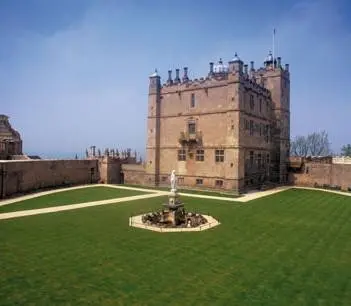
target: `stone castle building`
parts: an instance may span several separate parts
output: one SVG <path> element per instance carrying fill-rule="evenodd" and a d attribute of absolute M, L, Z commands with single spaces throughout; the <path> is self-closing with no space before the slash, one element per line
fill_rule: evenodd
<path fill-rule="evenodd" d="M 19 156 L 22 155 L 22 140 L 20 134 L 16 130 L 12 128 L 11 124 L 9 122 L 9 117 L 5 115 L 0 114 L 0 160 L 6 160 L 11 159 L 15 156 Z"/>
<path fill-rule="evenodd" d="M 158 185 L 166 182 L 172 169 L 176 170 L 180 185 L 227 189 L 239 192 L 271 182 L 282 184 L 288 182 L 288 170 L 290 127 L 290 82 L 289 65 L 282 66 L 280 57 L 274 59 L 270 52 L 264 62 L 264 66 L 258 69 L 254 69 L 254 62 L 250 62 L 250 68 L 236 55 L 227 65 L 221 60 L 216 64 L 210 63 L 208 75 L 203 78 L 190 80 L 188 76 L 188 68 L 184 67 L 183 76 L 179 75 L 180 71 L 176 68 L 176 76 L 172 79 L 172 70 L 168 71 L 168 81 L 162 85 L 160 76 L 156 72 L 150 76 L 148 105 L 145 183 Z"/>

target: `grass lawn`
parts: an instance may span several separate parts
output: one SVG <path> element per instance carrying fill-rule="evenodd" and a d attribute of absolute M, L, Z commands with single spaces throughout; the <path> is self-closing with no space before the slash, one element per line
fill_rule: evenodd
<path fill-rule="evenodd" d="M 178 190 L 179 193 L 185 193 L 194 194 L 205 195 L 221 197 L 228 197 L 233 198 L 240 197 L 240 195 L 236 195 L 232 193 L 226 192 L 210 191 L 204 190 L 200 190 L 183 188 L 179 187 Z M 127 184 L 125 184 L 120 186 L 133 187 L 145 189 L 148 189 L 164 191 L 169 191 L 171 187 L 153 187 L 137 185 Z"/>
<path fill-rule="evenodd" d="M 42 215 L 0 221 L 0 258 L 1 266 L 0 289 L 0 305 L 53 305 L 61 303 L 67 305 L 273 305 L 281 306 L 306 305 L 351 305 L 351 198 L 317 191 L 289 190 L 244 204 L 230 202 L 184 198 L 187 209 L 209 213 L 220 220 L 221 225 L 208 231 L 184 233 L 160 233 L 128 227 L 128 216 L 159 208 L 165 197 Z"/>
<path fill-rule="evenodd" d="M 95 201 L 124 197 L 145 194 L 148 192 L 135 191 L 133 190 L 126 190 L 109 187 L 98 187 L 91 187 L 83 188 L 72 190 L 63 191 L 34 198 L 1 206 L 0 207 L 0 213 L 34 209 L 49 207 Z"/>

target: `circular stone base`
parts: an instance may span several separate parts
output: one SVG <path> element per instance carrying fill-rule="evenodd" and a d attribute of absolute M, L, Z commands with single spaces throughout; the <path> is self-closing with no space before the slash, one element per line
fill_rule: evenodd
<path fill-rule="evenodd" d="M 133 227 L 150 230 L 152 231 L 163 232 L 184 232 L 203 231 L 212 228 L 219 225 L 220 223 L 215 219 L 211 216 L 206 215 L 202 215 L 203 217 L 207 219 L 208 222 L 204 224 L 200 225 L 196 227 L 186 227 L 172 228 L 156 226 L 152 225 L 148 225 L 142 222 L 142 217 L 144 214 L 143 215 L 139 215 L 135 216 L 129 218 L 129 225 Z"/>

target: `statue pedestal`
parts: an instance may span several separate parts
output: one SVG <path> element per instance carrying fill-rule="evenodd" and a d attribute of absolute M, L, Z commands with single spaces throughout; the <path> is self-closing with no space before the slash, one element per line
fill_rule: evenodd
<path fill-rule="evenodd" d="M 163 212 L 163 218 L 162 222 L 170 223 L 174 225 L 178 225 L 182 223 L 184 221 L 185 215 L 184 204 L 180 201 L 179 197 L 180 197 L 177 193 L 174 189 L 170 191 L 168 203 L 162 205 L 166 208 Z"/>

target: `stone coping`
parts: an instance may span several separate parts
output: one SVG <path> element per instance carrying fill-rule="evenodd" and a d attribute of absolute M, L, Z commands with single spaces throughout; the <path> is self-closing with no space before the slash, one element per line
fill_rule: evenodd
<path fill-rule="evenodd" d="M 209 221 L 205 224 L 201 225 L 197 227 L 190 228 L 184 227 L 186 228 L 166 228 L 149 225 L 147 225 L 142 222 L 142 216 L 146 214 L 144 214 L 143 215 L 139 215 L 135 216 L 129 218 L 129 226 L 159 232 L 165 233 L 172 232 L 192 232 L 208 230 L 209 229 L 217 226 L 220 225 L 220 222 L 211 216 L 207 215 L 201 215 Z"/>

